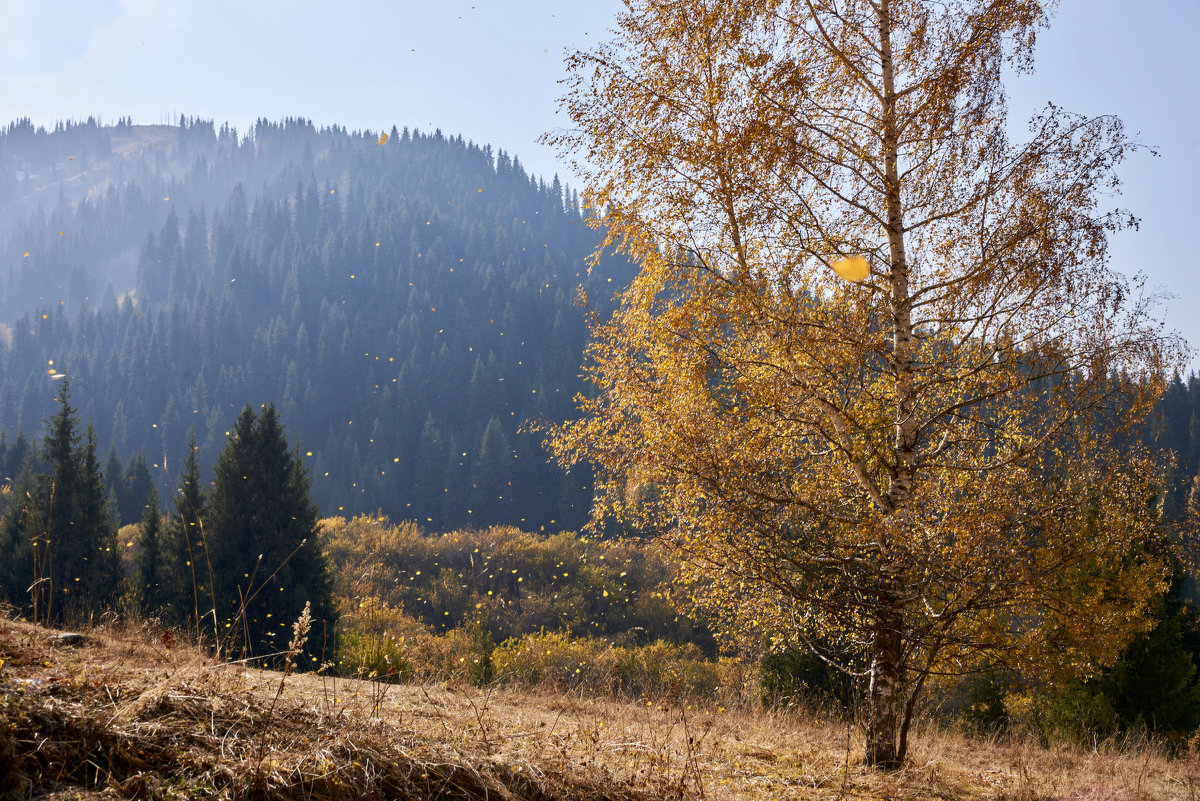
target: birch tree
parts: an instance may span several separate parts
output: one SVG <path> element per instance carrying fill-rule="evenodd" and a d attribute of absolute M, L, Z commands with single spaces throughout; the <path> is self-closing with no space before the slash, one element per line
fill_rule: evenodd
<path fill-rule="evenodd" d="M 867 711 L 865 762 L 889 769 L 904 762 L 913 712 L 929 680 L 989 666 L 1037 666 L 1043 677 L 1086 674 L 1146 627 L 1147 601 L 1163 587 L 1164 569 L 1148 547 L 1157 523 L 1152 503 L 1153 464 L 1128 441 L 1129 424 L 1147 414 L 1182 346 L 1163 332 L 1138 284 L 1109 268 L 1107 238 L 1137 221 L 1109 205 L 1118 187 L 1115 168 L 1135 146 L 1116 117 L 1083 117 L 1050 105 L 1032 119 L 1021 142 L 1009 139 L 1004 69 L 1027 70 L 1051 3 L 1032 0 L 628 0 L 611 42 L 569 56 L 564 108 L 575 127 L 546 136 L 574 161 L 607 239 L 643 266 L 612 320 L 595 324 L 586 372 L 596 391 L 577 399 L 581 417 L 549 431 L 547 443 L 565 465 L 588 461 L 597 467 L 595 513 L 650 527 L 678 548 L 697 601 L 714 612 L 726 637 L 765 637 L 771 646 L 807 645 L 840 669 L 862 677 Z"/>

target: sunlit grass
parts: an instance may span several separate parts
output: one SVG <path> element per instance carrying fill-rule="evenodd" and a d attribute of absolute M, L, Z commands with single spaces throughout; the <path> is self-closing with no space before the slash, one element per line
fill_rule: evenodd
<path fill-rule="evenodd" d="M 1159 746 L 1136 738 L 1096 743 L 1093 748 L 1043 747 L 1028 737 L 975 739 L 930 722 L 921 723 L 908 764 L 889 774 L 861 766 L 860 727 L 839 717 L 798 710 L 763 710 L 751 696 L 731 692 L 709 703 L 660 691 L 629 700 L 594 694 L 589 686 L 481 687 L 458 681 L 403 684 L 329 676 L 325 671 L 283 677 L 247 663 L 218 664 L 153 627 L 89 630 L 83 648 L 50 646 L 49 632 L 24 622 L 0 621 L 0 692 L 4 697 L 0 744 L 11 757 L 4 787 L 24 786 L 41 792 L 107 788 L 112 798 L 148 797 L 174 786 L 193 796 L 221 792 L 275 798 L 435 797 L 436 786 L 458 798 L 540 797 L 550 799 L 929 799 L 1192 799 L 1200 796 L 1200 769 L 1194 751 L 1172 758 Z"/>

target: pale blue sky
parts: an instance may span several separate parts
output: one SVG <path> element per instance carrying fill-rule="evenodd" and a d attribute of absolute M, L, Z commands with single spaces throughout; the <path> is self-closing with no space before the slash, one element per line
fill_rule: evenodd
<path fill-rule="evenodd" d="M 181 113 L 230 122 L 243 131 L 258 117 L 304 116 L 318 123 L 377 130 L 396 125 L 442 130 L 509 150 L 532 171 L 547 176 L 561 170 L 553 153 L 535 142 L 541 132 L 566 123 L 556 112 L 564 49 L 587 46 L 605 36 L 620 3 L 616 0 L 337 0 L 0 0 L 0 122 L 26 116 L 41 124 L 96 115 L 109 122 L 128 114 L 139 124 L 174 120 Z M 1119 235 L 1114 244 L 1114 263 L 1125 272 L 1145 271 L 1151 284 L 1175 293 L 1167 323 L 1200 347 L 1200 271 L 1191 243 L 1200 229 L 1200 90 L 1198 84 L 1200 0 L 1062 0 L 1052 26 L 1041 38 L 1037 73 L 1012 83 L 1012 111 L 1022 119 L 1046 101 L 1089 114 L 1116 113 L 1162 156 L 1133 155 L 1122 170 L 1126 190 L 1120 202 L 1142 217 L 1141 231 Z"/>

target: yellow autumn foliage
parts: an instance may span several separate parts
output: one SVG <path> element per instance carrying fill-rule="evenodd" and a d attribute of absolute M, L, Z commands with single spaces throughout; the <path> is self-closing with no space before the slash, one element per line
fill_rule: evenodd
<path fill-rule="evenodd" d="M 1094 671 L 1145 627 L 1149 599 L 1165 585 L 1152 500 L 1156 466 L 1128 431 L 1150 411 L 1169 371 L 1181 363 L 1181 345 L 1161 329 L 1136 286 L 1107 265 L 1107 236 L 1131 219 L 1100 207 L 1118 165 L 1133 144 L 1113 117 L 1088 118 L 1051 106 L 1031 120 L 1029 142 L 1009 141 L 1001 64 L 1027 66 L 1048 5 L 1037 0 L 935 4 L 917 0 L 754 0 L 730 5 L 709 0 L 630 0 L 613 40 L 571 57 L 564 106 L 574 125 L 546 138 L 575 159 L 597 227 L 643 267 L 611 320 L 595 322 L 586 370 L 594 390 L 577 398 L 580 418 L 547 430 L 547 443 L 565 465 L 596 465 L 595 512 L 659 534 L 683 559 L 683 578 L 698 603 L 719 617 L 729 642 L 762 638 L 774 646 L 808 646 L 867 681 L 867 763 L 893 768 L 904 760 L 909 722 L 927 681 L 992 665 L 1049 679 Z"/>

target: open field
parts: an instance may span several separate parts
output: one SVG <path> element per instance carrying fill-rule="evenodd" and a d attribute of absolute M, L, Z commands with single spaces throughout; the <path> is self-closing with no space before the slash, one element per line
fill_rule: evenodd
<path fill-rule="evenodd" d="M 20 621 L 2 620 L 0 635 L 0 799 L 28 798 L 501 799 L 947 799 L 1027 799 L 1031 801 L 1127 801 L 1200 798 L 1200 762 L 1195 754 L 1171 758 L 1154 745 L 1101 743 L 1093 749 L 1042 748 L 1030 740 L 974 740 L 929 724 L 917 731 L 912 757 L 905 769 L 887 775 L 858 765 L 862 742 L 856 727 L 804 715 L 698 706 L 663 697 L 629 703 L 552 690 L 384 684 L 310 674 L 292 675 L 213 663 L 194 650 L 142 631 L 90 629 L 82 646 L 55 642 L 55 633 Z"/>

